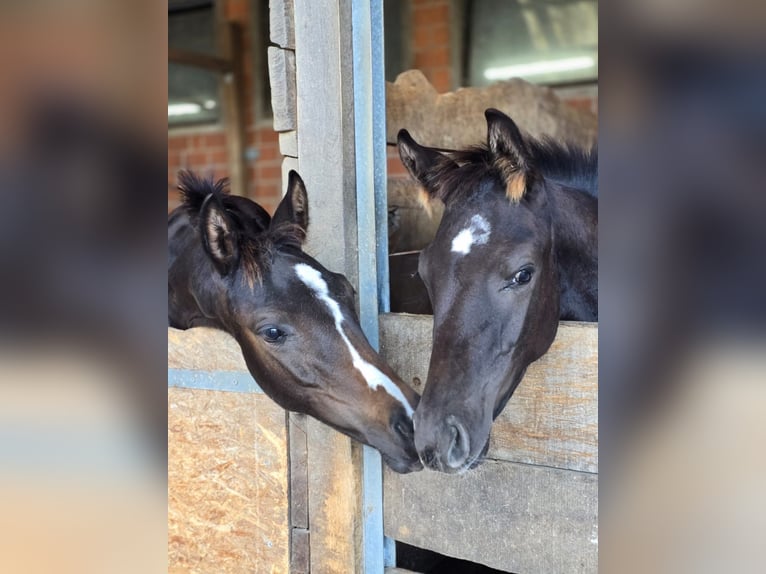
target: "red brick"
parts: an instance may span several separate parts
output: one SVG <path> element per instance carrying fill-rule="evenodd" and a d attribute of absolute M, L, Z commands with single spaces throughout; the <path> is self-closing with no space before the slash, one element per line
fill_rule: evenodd
<path fill-rule="evenodd" d="M 437 92 L 446 92 L 451 90 L 451 72 L 449 68 L 439 68 L 431 71 L 427 76 Z"/>
<path fill-rule="evenodd" d="M 447 23 L 449 16 L 449 9 L 447 5 L 429 5 L 425 6 L 415 6 L 413 10 L 413 22 L 416 29 L 422 26 L 428 26 L 438 24 Z"/>
<path fill-rule="evenodd" d="M 227 151 L 224 147 L 223 149 L 214 150 L 209 153 L 209 161 L 214 164 L 225 165 L 228 160 L 228 155 Z"/>
<path fill-rule="evenodd" d="M 416 51 L 419 51 L 430 48 L 433 42 L 433 36 L 431 26 L 419 26 L 415 28 L 414 37 L 414 47 Z"/>
<path fill-rule="evenodd" d="M 244 0 L 229 0 L 226 7 L 226 15 L 228 19 L 240 22 L 247 23 L 248 11 L 248 3 Z"/>
<path fill-rule="evenodd" d="M 263 166 L 259 165 L 257 168 L 258 180 L 277 179 L 281 178 L 281 165 L 269 165 Z"/>
<path fill-rule="evenodd" d="M 279 150 L 277 145 L 270 143 L 268 144 L 262 144 L 259 148 L 261 156 L 260 154 L 259 160 L 263 160 L 263 161 L 280 159 L 281 157 L 279 153 Z"/>
<path fill-rule="evenodd" d="M 261 145 L 271 142 L 278 144 L 278 133 L 270 129 L 262 129 L 257 131 L 258 139 Z"/>
<path fill-rule="evenodd" d="M 389 156 L 387 160 L 387 171 L 389 177 L 395 177 L 409 175 L 405 167 L 401 162 L 400 157 L 399 159 L 398 155 L 393 157 Z"/>
<path fill-rule="evenodd" d="M 207 164 L 208 160 L 207 153 L 198 151 L 194 151 L 187 154 L 183 163 L 188 167 L 195 169 L 199 169 Z"/>
<path fill-rule="evenodd" d="M 203 137 L 203 143 L 205 148 L 220 148 L 225 147 L 226 143 L 226 135 L 223 133 L 217 133 L 213 134 L 208 134 Z"/>
<path fill-rule="evenodd" d="M 434 67 L 449 66 L 449 51 L 445 48 L 438 48 L 433 50 L 417 55 L 415 59 L 416 67 Z"/>
<path fill-rule="evenodd" d="M 187 138 L 184 136 L 175 136 L 173 137 L 168 137 L 168 149 L 171 150 L 178 151 L 184 149 L 188 146 Z"/>
<path fill-rule="evenodd" d="M 445 24 L 432 27 L 432 41 L 434 46 L 445 47 L 449 48 L 450 30 L 449 26 L 445 22 Z"/>

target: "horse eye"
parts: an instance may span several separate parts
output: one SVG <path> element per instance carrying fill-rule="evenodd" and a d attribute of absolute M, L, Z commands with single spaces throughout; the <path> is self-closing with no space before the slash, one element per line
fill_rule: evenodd
<path fill-rule="evenodd" d="M 402 421 L 398 421 L 394 426 L 395 431 L 401 436 L 405 438 L 411 439 L 413 435 L 413 427 Z"/>
<path fill-rule="evenodd" d="M 273 344 L 277 344 L 281 343 L 286 339 L 287 335 L 286 333 L 277 327 L 273 326 L 267 326 L 260 330 L 259 333 L 262 338 L 268 342 Z"/>
<path fill-rule="evenodd" d="M 526 284 L 531 280 L 532 274 L 531 269 L 525 268 L 518 271 L 514 276 L 513 281 L 517 284 Z"/>
<path fill-rule="evenodd" d="M 516 272 L 512 279 L 503 287 L 503 291 L 509 290 L 515 287 L 529 283 L 532 277 L 533 269 L 528 267 L 525 267 Z"/>

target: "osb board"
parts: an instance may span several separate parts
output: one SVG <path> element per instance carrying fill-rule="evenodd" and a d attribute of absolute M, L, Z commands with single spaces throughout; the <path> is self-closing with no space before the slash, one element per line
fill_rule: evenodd
<path fill-rule="evenodd" d="M 168 537 L 169 573 L 285 573 L 289 567 L 289 531 L 287 433 L 285 412 L 263 394 L 239 393 L 170 388 L 168 392 Z"/>
<path fill-rule="evenodd" d="M 182 330 L 168 328 L 168 368 L 174 368 L 207 371 L 248 371 L 241 350 L 234 338 L 220 330 L 204 327 L 197 327 L 192 329 Z"/>
<path fill-rule="evenodd" d="M 505 571 L 523 574 L 550 573 L 596 573 L 598 563 L 598 475 L 501 461 L 488 461 L 463 475 L 451 475 L 428 471 L 401 476 L 387 469 L 384 473 L 384 523 L 386 535 L 412 545 L 476 562 Z"/>
<path fill-rule="evenodd" d="M 554 342 L 546 354 L 530 366 L 524 378 L 502 412 L 493 424 L 488 458 L 596 473 L 598 469 L 598 325 L 594 323 L 561 322 Z M 381 353 L 399 375 L 421 392 L 426 381 L 430 358 L 433 322 L 431 316 L 396 314 L 381 315 Z"/>

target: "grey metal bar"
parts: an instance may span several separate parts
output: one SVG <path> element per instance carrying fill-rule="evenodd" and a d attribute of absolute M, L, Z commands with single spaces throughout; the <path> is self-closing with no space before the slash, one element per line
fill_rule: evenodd
<path fill-rule="evenodd" d="M 384 13 L 383 0 L 371 0 L 372 89 L 373 154 L 374 158 L 374 190 L 376 229 L 376 242 L 378 297 L 379 313 L 386 313 L 390 311 L 389 267 L 388 254 L 388 223 L 386 121 L 384 23 Z"/>
<path fill-rule="evenodd" d="M 352 39 L 355 149 L 359 271 L 359 283 L 358 296 L 361 325 L 372 346 L 377 349 L 379 343 L 378 326 L 378 295 L 379 288 L 377 275 L 378 235 L 378 223 L 376 216 L 376 146 L 385 145 L 385 141 L 381 142 L 376 141 L 373 120 L 375 113 L 373 89 L 374 66 L 373 15 L 370 0 L 352 0 Z M 378 452 L 365 445 L 363 449 L 362 487 L 362 509 L 363 513 L 362 546 L 364 570 L 365 574 L 384 574 L 384 550 L 382 482 L 382 462 Z M 378 6 L 381 17 L 383 8 Z"/>
<path fill-rule="evenodd" d="M 264 393 L 249 372 L 225 371 L 203 371 L 186 369 L 168 368 L 168 387 L 246 393 Z"/>

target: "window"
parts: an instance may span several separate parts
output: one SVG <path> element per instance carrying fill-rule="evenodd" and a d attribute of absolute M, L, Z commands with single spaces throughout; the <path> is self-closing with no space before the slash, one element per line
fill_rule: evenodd
<path fill-rule="evenodd" d="M 596 0 L 508 0 L 501 2 L 490 0 L 465 0 L 462 5 L 463 29 L 463 48 L 462 77 L 464 85 L 481 86 L 514 77 L 521 77 L 531 82 L 553 85 L 596 81 L 598 72 L 598 20 Z"/>
<path fill-rule="evenodd" d="M 217 122 L 220 118 L 219 74 L 191 66 L 168 63 L 168 125 L 173 126 Z M 216 55 L 215 18 L 213 1 L 169 0 L 168 27 L 168 47 L 181 50 L 212 55 Z"/>
<path fill-rule="evenodd" d="M 407 44 L 406 40 L 410 32 L 409 9 L 408 0 L 385 0 L 383 4 L 384 12 L 384 42 L 385 76 L 386 81 L 394 82 L 397 75 L 406 70 L 409 66 L 407 60 Z"/>

